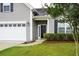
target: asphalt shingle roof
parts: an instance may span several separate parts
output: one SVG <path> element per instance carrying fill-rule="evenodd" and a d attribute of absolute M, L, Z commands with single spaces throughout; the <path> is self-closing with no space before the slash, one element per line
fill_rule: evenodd
<path fill-rule="evenodd" d="M 47 15 L 47 14 L 46 10 L 42 8 L 37 8 L 39 9 L 35 9 L 35 11 L 33 11 L 34 16 L 43 16 Z"/>

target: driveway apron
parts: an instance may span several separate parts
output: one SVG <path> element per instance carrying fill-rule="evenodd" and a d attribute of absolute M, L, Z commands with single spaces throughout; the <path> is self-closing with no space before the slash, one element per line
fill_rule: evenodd
<path fill-rule="evenodd" d="M 0 50 L 1 50 L 12 47 L 17 45 L 23 43 L 23 41 L 15 41 L 11 40 L 13 41 L 7 40 L 0 40 Z"/>

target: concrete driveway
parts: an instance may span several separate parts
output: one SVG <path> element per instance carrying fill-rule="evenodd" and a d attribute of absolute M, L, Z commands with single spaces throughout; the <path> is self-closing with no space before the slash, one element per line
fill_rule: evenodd
<path fill-rule="evenodd" d="M 1 50 L 12 47 L 17 45 L 23 43 L 23 41 L 16 41 L 10 40 L 12 41 L 8 40 L 0 40 L 0 50 Z"/>

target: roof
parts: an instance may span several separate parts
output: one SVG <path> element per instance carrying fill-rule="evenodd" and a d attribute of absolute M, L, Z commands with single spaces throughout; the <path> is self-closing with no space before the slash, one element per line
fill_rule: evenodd
<path fill-rule="evenodd" d="M 34 8 L 28 3 L 23 3 L 32 10 L 34 16 L 43 16 L 47 15 L 46 9 L 42 8 Z"/>
<path fill-rule="evenodd" d="M 40 17 L 41 16 L 47 15 L 47 13 L 45 9 L 43 8 L 39 8 L 41 9 L 36 9 L 39 13 Z"/>
<path fill-rule="evenodd" d="M 39 9 L 34 9 L 33 13 L 35 13 L 34 17 L 35 16 L 43 16 L 47 15 L 47 13 L 45 9 L 43 8 L 37 8 Z"/>

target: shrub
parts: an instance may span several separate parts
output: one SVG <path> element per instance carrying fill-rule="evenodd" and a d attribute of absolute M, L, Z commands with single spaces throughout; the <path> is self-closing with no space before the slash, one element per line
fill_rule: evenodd
<path fill-rule="evenodd" d="M 56 40 L 60 40 L 61 41 L 65 39 L 65 34 L 61 33 L 57 33 L 59 34 L 55 34 L 57 35 L 55 37 L 58 39 Z"/>
<path fill-rule="evenodd" d="M 66 40 L 70 41 L 74 41 L 73 36 L 72 34 L 66 34 Z"/>
<path fill-rule="evenodd" d="M 64 40 L 69 41 L 74 41 L 73 36 L 72 34 L 68 34 L 60 33 L 45 33 L 44 36 L 44 38 L 48 40 L 49 41 L 53 40 L 62 41 Z M 77 34 L 78 38 L 79 41 L 79 34 Z"/>
<path fill-rule="evenodd" d="M 55 34 L 49 33 L 45 33 L 44 35 L 44 39 L 45 38 L 48 40 L 54 40 L 55 38 Z"/>
<path fill-rule="evenodd" d="M 77 34 L 78 39 L 79 41 L 79 34 Z"/>
<path fill-rule="evenodd" d="M 60 33 L 56 34 L 52 33 L 45 33 L 44 35 L 44 39 L 45 38 L 50 41 L 51 40 L 64 40 L 65 38 L 65 34 Z"/>

